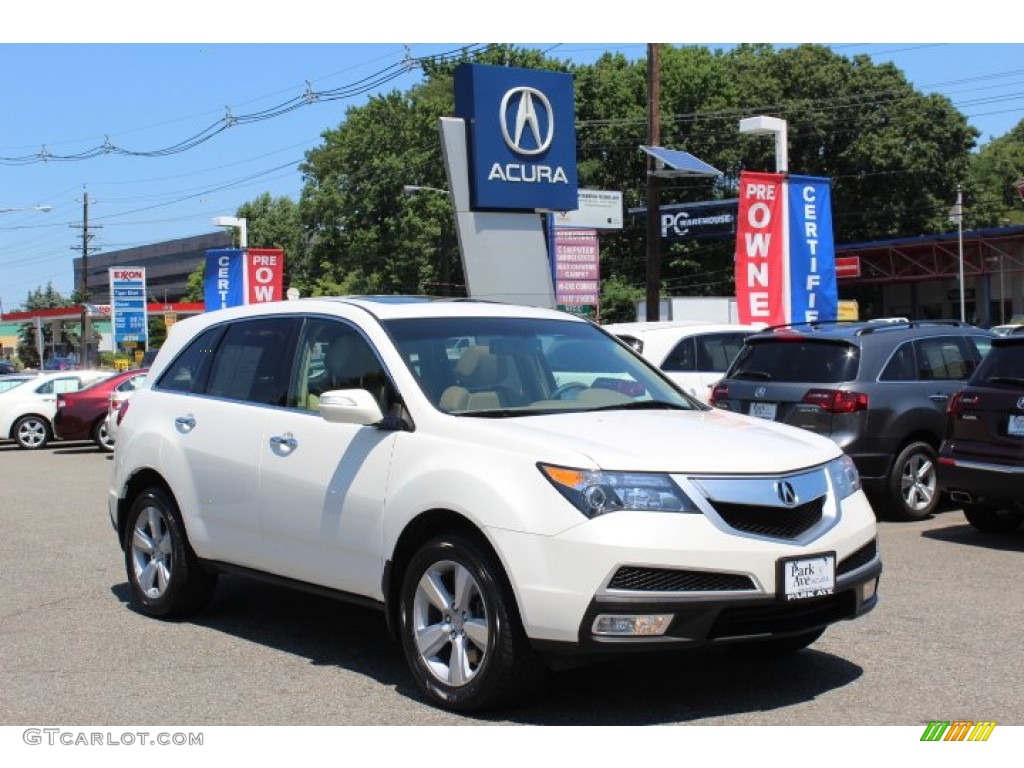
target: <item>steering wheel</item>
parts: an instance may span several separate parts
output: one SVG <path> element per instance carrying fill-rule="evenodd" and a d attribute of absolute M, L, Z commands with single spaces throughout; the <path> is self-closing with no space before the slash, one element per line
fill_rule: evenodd
<path fill-rule="evenodd" d="M 579 382 L 568 382 L 556 388 L 551 394 L 550 399 L 563 400 L 575 399 L 575 397 L 566 397 L 567 394 L 573 393 L 577 394 L 589 388 L 588 386 Z"/>

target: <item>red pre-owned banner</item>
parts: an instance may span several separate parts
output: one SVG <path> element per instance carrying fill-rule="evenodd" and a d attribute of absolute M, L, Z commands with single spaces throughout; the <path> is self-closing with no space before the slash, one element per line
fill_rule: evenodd
<path fill-rule="evenodd" d="M 741 172 L 737 224 L 737 242 L 735 264 L 735 277 L 738 317 L 741 323 L 763 323 L 774 325 L 788 323 L 788 277 L 786 273 L 787 236 L 784 176 L 779 174 Z"/>
<path fill-rule="evenodd" d="M 251 304 L 283 300 L 282 290 L 284 261 L 284 252 L 280 249 L 271 249 L 249 248 L 245 253 L 246 272 L 248 291 L 247 303 Z"/>

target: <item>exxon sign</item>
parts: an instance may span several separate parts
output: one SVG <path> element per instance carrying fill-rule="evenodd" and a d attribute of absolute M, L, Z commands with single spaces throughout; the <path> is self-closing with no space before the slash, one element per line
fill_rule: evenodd
<path fill-rule="evenodd" d="M 465 64 L 455 70 L 455 112 L 466 123 L 470 166 L 471 207 L 475 210 L 560 211 L 575 210 L 578 206 L 573 84 L 572 75 L 550 71 Z"/>

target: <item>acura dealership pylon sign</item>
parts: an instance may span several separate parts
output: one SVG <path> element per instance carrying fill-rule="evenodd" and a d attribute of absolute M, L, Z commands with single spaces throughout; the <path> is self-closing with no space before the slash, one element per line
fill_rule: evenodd
<path fill-rule="evenodd" d="M 764 323 L 772 325 L 837 319 L 838 299 L 829 179 L 804 176 L 742 172 L 740 176 L 735 273 L 738 316 L 741 323 Z"/>
<path fill-rule="evenodd" d="M 475 210 L 574 210 L 578 207 L 573 80 L 570 74 L 544 70 L 465 64 L 455 69 L 455 113 L 466 122 L 470 168 L 471 207 Z"/>

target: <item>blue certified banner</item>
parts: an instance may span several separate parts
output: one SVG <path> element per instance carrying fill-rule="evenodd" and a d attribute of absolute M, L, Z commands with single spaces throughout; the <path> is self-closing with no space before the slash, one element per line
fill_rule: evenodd
<path fill-rule="evenodd" d="M 790 316 L 792 323 L 837 319 L 838 314 L 838 294 L 835 265 L 835 254 L 831 206 L 830 182 L 828 178 L 789 175 L 786 180 L 789 218 L 789 260 Z"/>
<path fill-rule="evenodd" d="M 455 69 L 455 113 L 466 122 L 470 171 L 471 207 L 475 210 L 568 211 L 578 207 L 573 80 L 570 74 L 550 71 L 468 64 L 463 64 Z"/>
<path fill-rule="evenodd" d="M 204 279 L 204 295 L 206 312 L 246 304 L 246 294 L 244 278 L 244 251 L 237 249 L 216 249 L 207 251 Z"/>
<path fill-rule="evenodd" d="M 132 342 L 144 344 L 148 343 L 147 297 L 145 269 L 138 267 L 114 267 L 109 270 L 114 342 L 116 348 L 123 342 Z"/>

